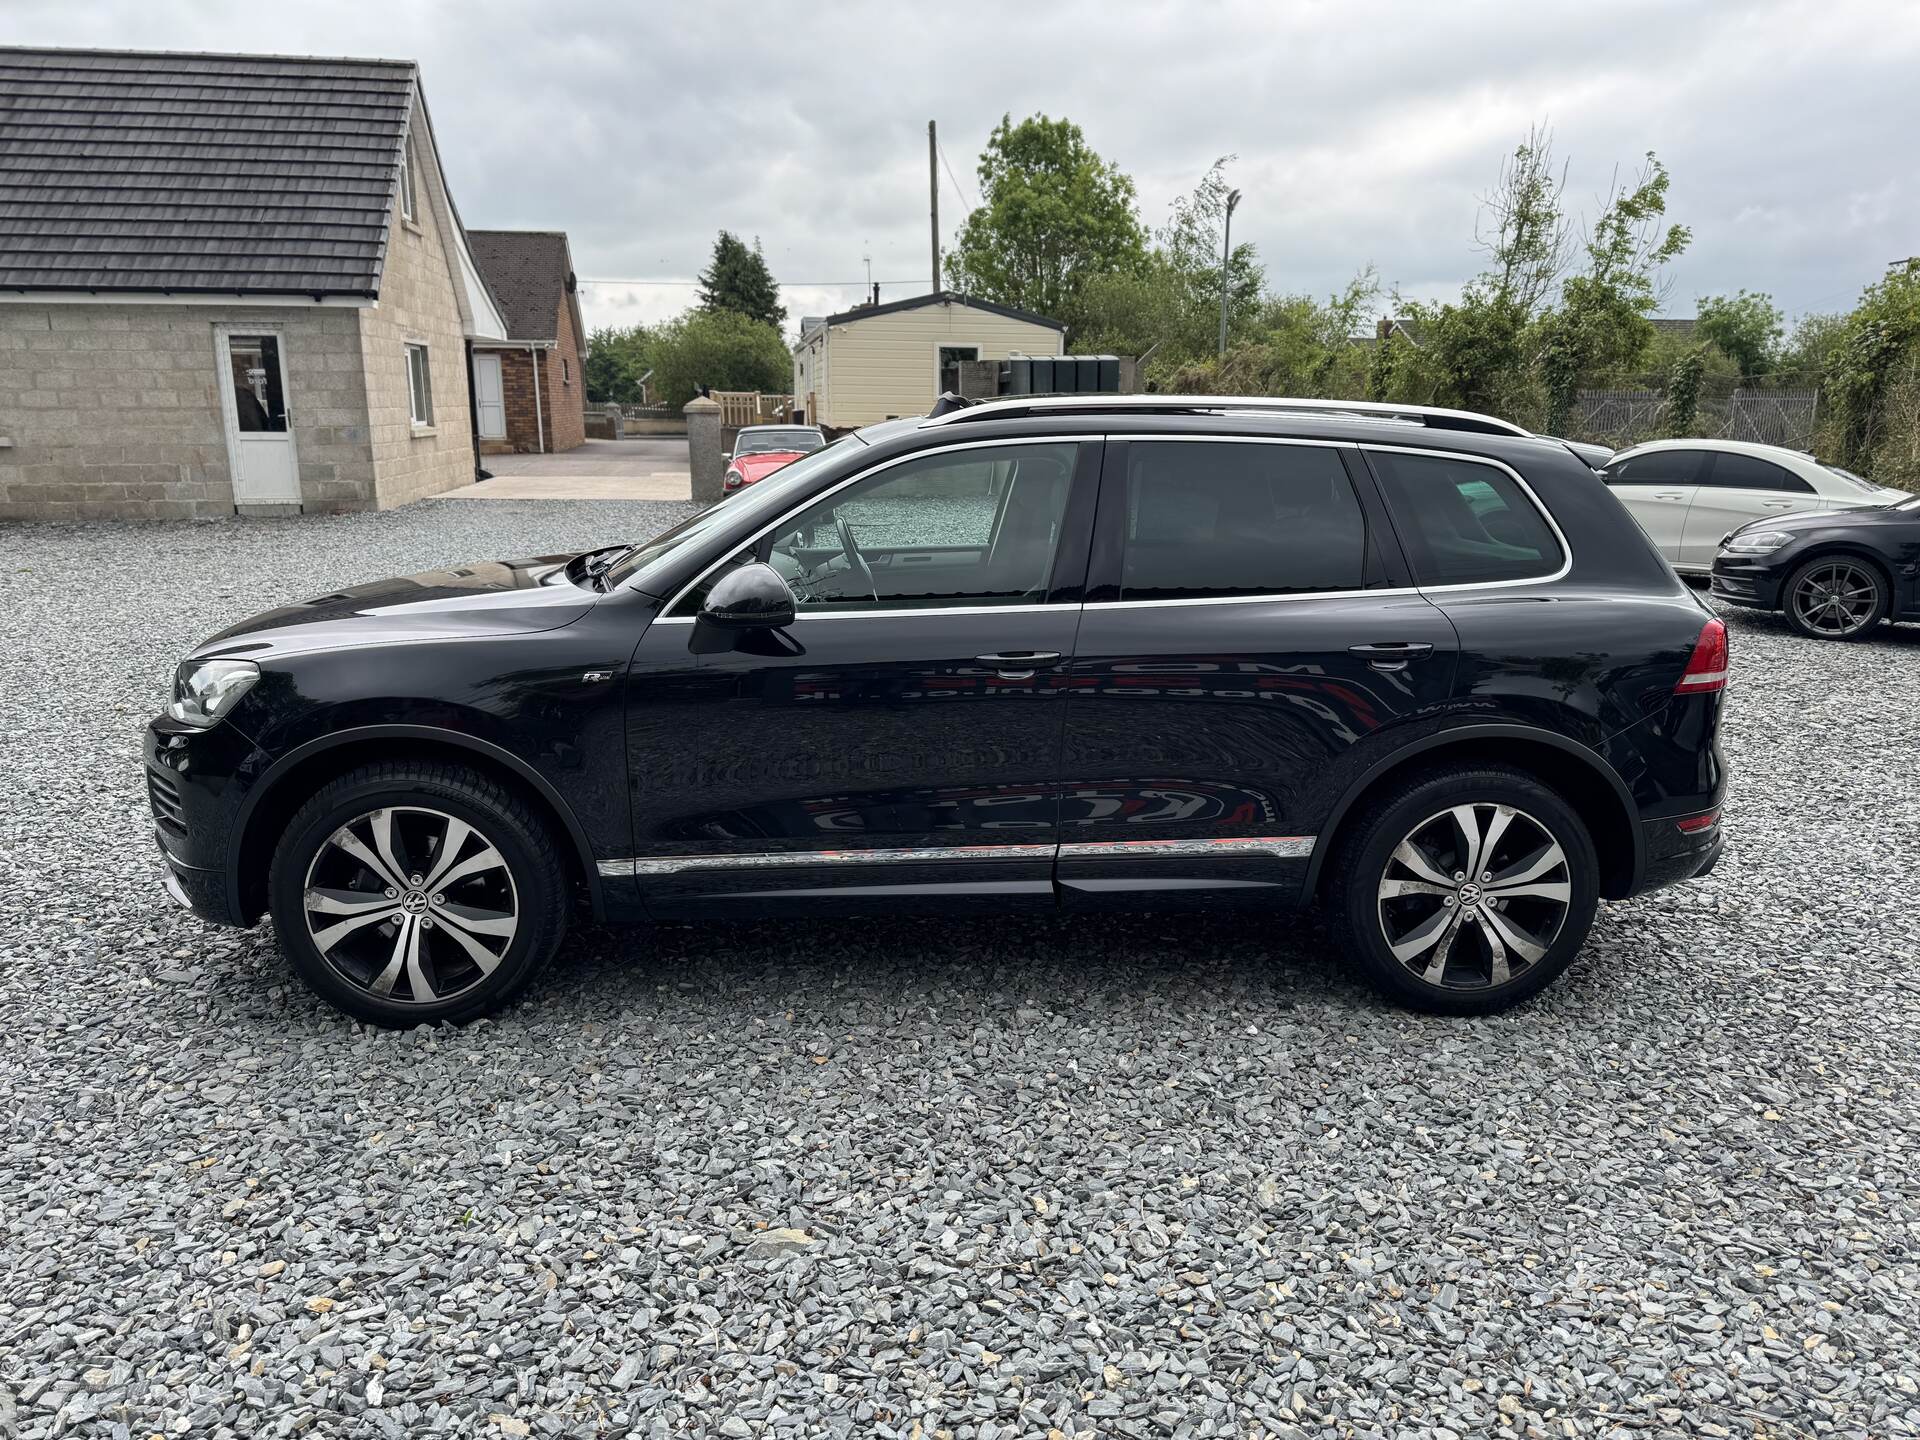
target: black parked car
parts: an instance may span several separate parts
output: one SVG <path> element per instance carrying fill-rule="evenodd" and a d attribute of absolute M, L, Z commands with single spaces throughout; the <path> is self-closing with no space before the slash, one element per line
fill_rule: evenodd
<path fill-rule="evenodd" d="M 294 967 L 338 1008 L 383 1024 L 472 1017 L 504 1002 L 553 952 L 576 904 L 612 920 L 797 916 L 919 909 L 1005 917 L 1144 906 L 1275 909 L 1323 897 L 1352 960 L 1391 996 L 1440 1011 L 1485 1012 L 1536 992 L 1574 958 L 1601 896 L 1623 897 L 1703 873 L 1718 859 L 1723 766 L 1715 741 L 1728 662 L 1724 626 L 1684 587 L 1594 473 L 1561 446 L 1483 416 L 1298 402 L 1095 396 L 993 403 L 876 426 L 844 439 L 646 543 L 536 560 L 479 564 L 352 588 L 255 617 L 209 640 L 179 667 L 173 703 L 148 733 L 148 781 L 171 893 L 210 920 L 246 925 L 268 908 Z"/>
<path fill-rule="evenodd" d="M 1920 620 L 1920 500 L 1919 496 L 1890 505 L 1784 515 L 1748 523 L 1724 536 L 1711 569 L 1711 594 L 1733 604 L 1781 612 L 1796 630 L 1813 638 L 1845 640 L 1864 638 L 1884 620 Z"/>

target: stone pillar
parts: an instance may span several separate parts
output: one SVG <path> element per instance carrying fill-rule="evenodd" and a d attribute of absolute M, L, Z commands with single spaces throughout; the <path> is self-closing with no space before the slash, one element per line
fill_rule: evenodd
<path fill-rule="evenodd" d="M 724 469 L 720 404 L 707 397 L 697 396 L 684 407 L 688 428 L 689 462 L 694 504 L 705 505 L 716 503 L 724 497 L 723 479 Z"/>

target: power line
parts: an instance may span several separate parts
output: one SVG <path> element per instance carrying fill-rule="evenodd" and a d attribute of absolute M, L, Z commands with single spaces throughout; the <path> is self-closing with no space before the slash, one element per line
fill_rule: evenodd
<path fill-rule="evenodd" d="M 977 207 L 969 197 L 968 193 L 963 189 L 954 172 L 944 152 L 944 146 L 938 146 L 941 163 L 960 198 L 967 206 L 969 213 Z"/>

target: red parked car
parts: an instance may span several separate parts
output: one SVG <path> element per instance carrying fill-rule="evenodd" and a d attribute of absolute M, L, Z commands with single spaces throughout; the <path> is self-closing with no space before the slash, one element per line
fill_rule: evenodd
<path fill-rule="evenodd" d="M 723 481 L 725 493 L 731 494 L 750 486 L 793 461 L 822 448 L 826 443 L 823 433 L 817 426 L 746 426 L 739 430 Z"/>

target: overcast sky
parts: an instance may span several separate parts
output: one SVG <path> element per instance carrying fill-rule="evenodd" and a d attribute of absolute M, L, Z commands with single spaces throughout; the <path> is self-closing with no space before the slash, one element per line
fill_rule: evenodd
<path fill-rule="evenodd" d="M 1142 219 L 1152 226 L 1218 155 L 1237 154 L 1229 178 L 1246 192 L 1235 232 L 1256 244 L 1273 289 L 1326 293 L 1368 263 L 1409 296 L 1449 295 L 1479 266 L 1471 244 L 1476 203 L 1529 123 L 1547 120 L 1570 167 L 1569 206 L 1591 217 L 1613 174 L 1655 149 L 1673 173 L 1669 217 L 1693 227 L 1694 245 L 1674 270 L 1668 314 L 1691 314 L 1697 296 L 1746 288 L 1771 292 L 1788 312 L 1843 309 L 1893 260 L 1920 252 L 1920 5 L 1915 0 L 1697 3 L 1284 3 L 1127 5 L 1104 0 L 946 6 L 623 3 L 619 0 L 332 0 L 298 7 L 245 0 L 0 0 L 8 43 L 388 56 L 417 59 L 456 202 L 470 228 L 562 228 L 570 234 L 589 325 L 655 320 L 684 308 L 719 227 L 761 239 L 793 319 L 854 304 L 870 263 L 887 299 L 923 292 L 929 280 L 926 121 L 935 119 L 956 180 L 940 175 L 943 240 L 976 197 L 978 151 L 1002 113 L 1067 115 L 1138 183 Z"/>

